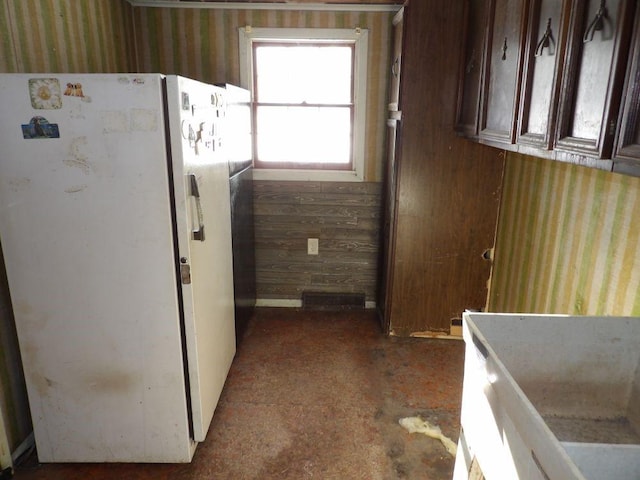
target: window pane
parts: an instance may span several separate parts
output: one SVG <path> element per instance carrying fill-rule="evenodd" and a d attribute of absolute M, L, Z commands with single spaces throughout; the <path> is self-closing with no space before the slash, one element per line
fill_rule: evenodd
<path fill-rule="evenodd" d="M 264 162 L 328 163 L 333 164 L 346 164 L 350 163 L 351 145 L 351 109 L 346 107 L 284 107 L 258 106 L 256 118 L 257 124 L 257 158 Z"/>
<path fill-rule="evenodd" d="M 347 104 L 351 103 L 352 69 L 352 57 L 353 49 L 349 46 L 331 46 L 303 45 L 279 46 L 260 45 L 255 48 L 257 100 L 263 103 L 278 103 Z"/>

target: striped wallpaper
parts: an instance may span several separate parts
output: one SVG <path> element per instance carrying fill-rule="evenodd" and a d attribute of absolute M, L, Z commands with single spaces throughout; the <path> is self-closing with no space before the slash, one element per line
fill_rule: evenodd
<path fill-rule="evenodd" d="M 238 28 L 249 25 L 255 27 L 308 28 L 365 28 L 369 30 L 369 36 L 366 147 L 367 168 L 364 179 L 371 181 L 381 181 L 386 133 L 387 75 L 389 67 L 392 12 L 350 12 L 262 10 L 177 9 L 136 7 L 134 11 L 135 27 L 138 50 L 138 66 L 140 72 L 159 72 L 184 75 L 209 83 L 227 83 L 240 84 L 238 41 Z"/>
<path fill-rule="evenodd" d="M 640 179 L 573 165 L 509 153 L 507 160 L 503 194 L 496 243 L 496 253 L 487 311 L 610 315 L 640 315 L 640 222 Z"/>
<path fill-rule="evenodd" d="M 130 5 L 124 0 L 0 0 L 0 38 L 2 42 L 0 60 L 0 72 L 11 73 L 34 72 L 84 72 L 88 73 L 132 71 L 135 64 L 132 37 Z"/>

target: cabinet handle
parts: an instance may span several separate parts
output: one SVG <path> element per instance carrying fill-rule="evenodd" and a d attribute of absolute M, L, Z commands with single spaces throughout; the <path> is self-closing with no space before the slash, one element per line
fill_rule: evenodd
<path fill-rule="evenodd" d="M 535 50 L 535 57 L 538 57 L 542 55 L 544 49 L 547 48 L 549 49 L 549 55 L 554 55 L 556 45 L 551 28 L 552 19 L 550 17 L 548 20 L 546 29 L 541 39 L 538 43 Z"/>
<path fill-rule="evenodd" d="M 583 38 L 583 42 L 586 43 L 593 41 L 594 35 L 596 31 L 603 31 L 605 26 L 605 21 L 609 21 L 609 18 L 605 0 L 601 0 L 599 9 L 596 14 L 594 18 L 587 28 Z"/>
<path fill-rule="evenodd" d="M 506 53 L 508 48 L 507 43 L 507 36 L 506 38 L 505 36 L 504 41 L 502 48 L 502 56 L 501 58 L 504 62 L 506 59 Z"/>
<path fill-rule="evenodd" d="M 193 239 L 203 242 L 205 240 L 204 231 L 204 221 L 202 208 L 198 185 L 197 179 L 194 173 L 189 174 L 190 186 L 190 191 L 191 195 L 195 198 L 196 206 L 196 210 L 198 221 L 198 229 L 192 231 Z"/>
<path fill-rule="evenodd" d="M 400 58 L 398 56 L 394 61 L 392 65 L 391 71 L 394 78 L 398 78 L 399 74 L 399 62 Z"/>

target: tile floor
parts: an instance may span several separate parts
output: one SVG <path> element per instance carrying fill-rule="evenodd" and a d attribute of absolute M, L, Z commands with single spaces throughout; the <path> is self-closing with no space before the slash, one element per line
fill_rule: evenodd
<path fill-rule="evenodd" d="M 376 314 L 372 312 L 314 312 L 292 309 L 257 309 L 239 348 L 206 440 L 198 447 L 192 464 L 163 465 L 115 464 L 40 464 L 33 458 L 16 471 L 17 480 L 58 479 L 62 480 L 115 479 L 191 480 L 212 479 L 250 480 L 281 479 L 338 479 L 342 480 L 407 479 L 443 480 L 452 478 L 453 461 L 440 442 L 419 434 L 410 434 L 397 423 L 401 417 L 417 415 L 441 427 L 444 434 L 457 441 L 463 367 L 463 343 L 459 341 L 388 338 L 381 335 Z"/>

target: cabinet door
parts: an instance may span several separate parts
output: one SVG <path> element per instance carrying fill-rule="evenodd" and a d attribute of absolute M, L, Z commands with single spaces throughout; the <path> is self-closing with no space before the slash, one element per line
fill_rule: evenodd
<path fill-rule="evenodd" d="M 509 144 L 514 143 L 521 69 L 522 51 L 523 15 L 527 0 L 494 0 L 490 14 L 487 58 L 484 82 L 480 128 L 480 137 L 486 139 Z"/>
<path fill-rule="evenodd" d="M 487 30 L 489 3 L 485 0 L 467 0 L 466 5 L 466 16 L 465 47 L 463 61 L 460 67 L 460 80 L 457 112 L 456 131 L 466 136 L 476 136 L 478 132 L 478 124 L 482 76 Z"/>
<path fill-rule="evenodd" d="M 557 150 L 565 151 L 603 158 L 610 158 L 616 127 L 616 122 L 624 73 L 624 66 L 627 58 L 634 0 L 572 0 L 572 9 L 560 100 L 560 109 L 555 144 Z"/>
<path fill-rule="evenodd" d="M 569 3 L 556 0 L 533 0 L 530 5 L 525 54 L 517 143 L 530 145 L 547 150 L 552 146 L 557 97 L 560 85 L 559 74 L 562 64 L 566 32 L 564 8 Z"/>
<path fill-rule="evenodd" d="M 616 144 L 616 149 L 615 158 L 616 162 L 621 161 L 631 161 L 636 167 L 636 172 L 640 166 L 640 48 L 640 9 L 637 9 L 631 51 L 629 57 L 630 61 L 625 84 L 625 90 L 623 96 L 624 101 L 619 132 Z M 618 170 L 619 165 L 617 163 L 613 170 Z"/>
<path fill-rule="evenodd" d="M 382 254 L 380 294 L 378 300 L 381 316 L 382 329 L 385 334 L 389 334 L 390 324 L 390 304 L 393 278 L 392 274 L 394 259 L 397 192 L 397 168 L 396 157 L 399 152 L 397 150 L 400 121 L 389 118 L 387 122 L 387 160 L 384 184 L 384 208 Z"/>
<path fill-rule="evenodd" d="M 391 72 L 390 83 L 389 103 L 388 107 L 389 111 L 399 111 L 399 105 L 400 80 L 402 61 L 402 49 L 403 27 L 403 16 L 404 12 L 402 8 L 394 18 L 393 23 L 393 43 Z"/>

